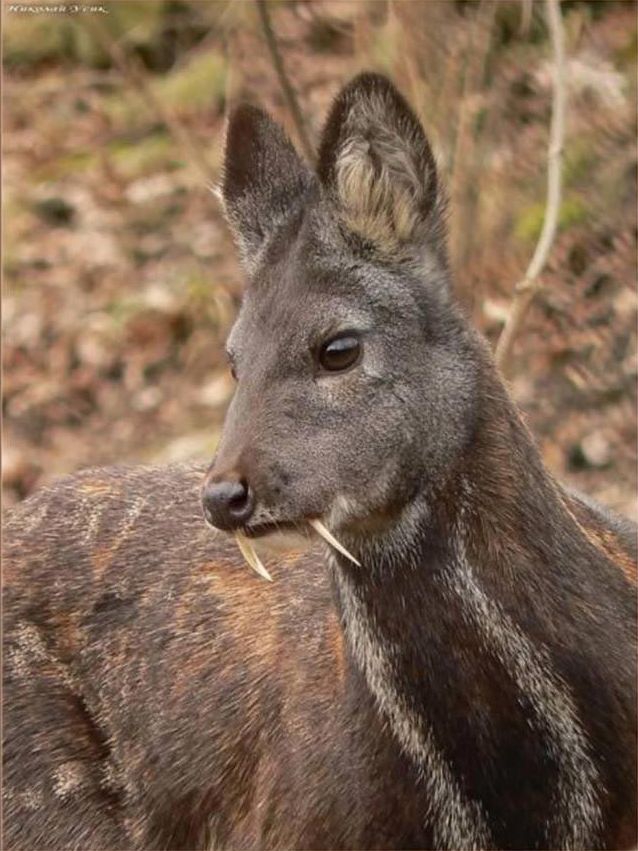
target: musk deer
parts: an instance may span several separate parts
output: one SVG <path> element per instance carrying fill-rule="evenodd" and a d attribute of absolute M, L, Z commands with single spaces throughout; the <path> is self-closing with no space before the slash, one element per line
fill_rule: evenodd
<path fill-rule="evenodd" d="M 248 277 L 245 297 L 227 349 L 237 384 L 216 457 L 208 470 L 195 466 L 92 470 L 62 480 L 17 507 L 8 522 L 5 544 L 5 848 L 106 849 L 622 848 L 636 843 L 635 542 L 632 524 L 563 489 L 546 470 L 482 340 L 454 301 L 446 257 L 443 195 L 429 143 L 411 108 L 387 79 L 364 73 L 337 96 L 323 132 L 316 172 L 303 163 L 281 129 L 260 109 L 241 105 L 229 118 L 220 194 Z M 307 533 L 309 548 L 259 558 L 255 540 L 278 530 Z M 247 571 L 230 533 L 236 533 L 246 559 L 273 583 Z"/>

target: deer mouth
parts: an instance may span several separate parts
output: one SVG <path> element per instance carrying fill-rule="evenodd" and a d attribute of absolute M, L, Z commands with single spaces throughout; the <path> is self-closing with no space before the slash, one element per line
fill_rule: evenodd
<path fill-rule="evenodd" d="M 296 522 L 287 521 L 279 522 L 272 521 L 256 524 L 246 524 L 241 530 L 235 529 L 234 536 L 239 549 L 248 566 L 265 579 L 272 581 L 271 577 L 256 551 L 253 542 L 254 538 L 263 538 L 274 533 L 288 534 L 292 533 L 300 534 L 307 540 L 309 532 L 313 531 L 331 547 L 357 566 L 361 566 L 360 562 L 351 553 L 333 534 L 319 518 L 307 518 L 302 521 Z"/>
<path fill-rule="evenodd" d="M 306 523 L 303 521 L 296 522 L 292 521 L 266 521 L 254 524 L 247 524 L 243 527 L 242 531 L 245 536 L 252 539 L 259 538 L 278 533 L 297 533 L 305 536 L 305 529 Z"/>

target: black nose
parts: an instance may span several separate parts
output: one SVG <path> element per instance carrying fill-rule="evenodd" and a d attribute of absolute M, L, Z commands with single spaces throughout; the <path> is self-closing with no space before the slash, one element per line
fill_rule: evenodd
<path fill-rule="evenodd" d="M 245 524 L 253 512 L 254 508 L 254 500 L 252 491 L 244 479 L 237 481 L 223 481 L 219 482 L 209 481 L 204 484 L 202 495 L 202 501 L 204 513 L 207 520 L 216 527 L 225 530 L 232 530 L 240 527 Z"/>

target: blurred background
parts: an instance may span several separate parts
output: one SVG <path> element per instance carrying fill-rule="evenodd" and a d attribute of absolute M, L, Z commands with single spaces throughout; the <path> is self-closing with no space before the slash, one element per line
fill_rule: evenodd
<path fill-rule="evenodd" d="M 4 499 L 10 505 L 55 476 L 83 467 L 116 463 L 158 463 L 212 456 L 232 387 L 221 346 L 241 298 L 241 277 L 232 243 L 210 186 L 218 175 L 227 105 L 243 98 L 264 106 L 301 142 L 258 8 L 251 0 L 124 2 L 97 4 L 3 4 L 4 97 L 3 256 Z M 499 336 L 515 285 L 527 267 L 543 222 L 552 80 L 551 57 L 543 3 L 526 0 L 373 0 L 271 0 L 266 7 L 285 68 L 297 98 L 310 147 L 315 144 L 331 97 L 352 74 L 365 68 L 387 72 L 414 104 L 429 134 L 451 197 L 450 244 L 458 297 L 493 344 Z M 636 316 L 636 8 L 634 2 L 562 2 L 566 42 L 568 110 L 559 229 L 539 295 L 516 342 L 510 370 L 511 386 L 551 470 L 564 480 L 636 519 Z"/>

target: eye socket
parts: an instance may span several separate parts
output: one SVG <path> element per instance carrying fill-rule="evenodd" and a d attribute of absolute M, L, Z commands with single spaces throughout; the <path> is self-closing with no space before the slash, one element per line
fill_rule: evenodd
<path fill-rule="evenodd" d="M 318 354 L 318 360 L 322 369 L 328 372 L 338 372 L 347 370 L 356 364 L 360 359 L 362 348 L 361 341 L 354 333 L 346 333 L 328 340 L 322 344 Z"/>

